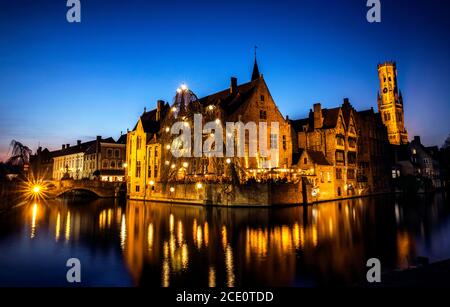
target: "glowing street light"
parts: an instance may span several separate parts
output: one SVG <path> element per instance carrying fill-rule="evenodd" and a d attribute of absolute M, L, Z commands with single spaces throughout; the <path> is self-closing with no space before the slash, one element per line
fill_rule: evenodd
<path fill-rule="evenodd" d="M 226 161 L 227 164 L 230 164 L 231 163 L 231 159 L 229 158 L 227 158 Z"/>
<path fill-rule="evenodd" d="M 196 185 L 197 190 L 198 189 L 201 189 L 203 186 L 204 185 L 200 182 L 199 181 Z"/>
<path fill-rule="evenodd" d="M 32 192 L 36 195 L 40 194 L 41 190 L 42 189 L 40 185 L 34 185 L 32 188 Z"/>
<path fill-rule="evenodd" d="M 187 168 L 189 164 L 186 162 L 184 162 L 183 165 L 184 168 Z"/>

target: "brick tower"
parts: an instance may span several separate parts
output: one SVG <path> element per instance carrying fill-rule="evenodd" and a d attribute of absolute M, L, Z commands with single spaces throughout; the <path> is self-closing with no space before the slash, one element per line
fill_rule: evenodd
<path fill-rule="evenodd" d="M 386 62 L 382 64 L 378 64 L 378 74 L 380 82 L 380 86 L 381 96 L 378 92 L 378 109 L 382 118 L 383 122 L 386 126 L 388 131 L 389 141 L 392 144 L 396 145 L 408 143 L 408 136 L 404 122 L 404 115 L 403 100 L 401 92 L 398 90 L 396 62 Z"/>

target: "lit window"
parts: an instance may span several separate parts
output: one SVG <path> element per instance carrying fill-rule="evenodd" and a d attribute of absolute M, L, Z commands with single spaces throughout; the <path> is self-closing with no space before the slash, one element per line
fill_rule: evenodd
<path fill-rule="evenodd" d="M 277 149 L 278 147 L 278 135 L 276 134 L 270 134 L 270 148 L 273 149 Z"/>

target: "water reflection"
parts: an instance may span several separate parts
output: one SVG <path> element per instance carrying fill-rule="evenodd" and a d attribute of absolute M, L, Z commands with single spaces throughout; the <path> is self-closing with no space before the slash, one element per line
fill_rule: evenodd
<path fill-rule="evenodd" d="M 98 285 L 131 283 L 129 285 L 230 287 L 239 286 L 302 286 L 340 284 L 351 284 L 362 280 L 365 275 L 365 261 L 372 257 L 380 258 L 385 270 L 410 267 L 417 256 L 430 257 L 432 261 L 450 257 L 450 245 L 441 243 L 450 239 L 450 222 L 449 207 L 441 194 L 431 199 L 422 198 L 412 202 L 386 197 L 367 198 L 319 204 L 314 206 L 275 209 L 211 208 L 128 201 L 125 205 L 112 200 L 78 201 L 73 202 L 61 200 L 30 204 L 0 217 L 0 249 L 6 253 L 0 259 L 0 273 L 12 265 L 21 265 L 12 255 L 21 253 L 26 260 L 28 240 L 34 241 L 36 250 L 53 248 L 57 253 L 40 257 L 36 252 L 32 261 L 51 262 L 57 263 L 67 256 L 79 251 L 83 257 L 90 259 L 84 267 Z M 105 271 L 110 279 L 96 280 Z M 0 275 L 0 284 L 7 285 L 9 281 Z M 27 231 L 27 238 L 19 238 L 22 231 Z M 49 279 L 49 284 L 58 284 L 59 280 Z M 50 278 L 47 274 L 36 278 Z"/>

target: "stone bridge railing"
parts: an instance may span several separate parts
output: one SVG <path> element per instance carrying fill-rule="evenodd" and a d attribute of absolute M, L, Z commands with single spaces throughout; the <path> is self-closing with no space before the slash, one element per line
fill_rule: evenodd
<path fill-rule="evenodd" d="M 97 195 L 97 196 L 106 198 L 113 197 L 119 197 L 121 193 L 125 188 L 125 184 L 120 182 L 108 182 L 96 180 L 63 180 L 59 181 L 50 181 L 47 193 L 50 197 L 57 197 L 67 192 L 72 191 L 80 190 L 89 191 Z"/>

